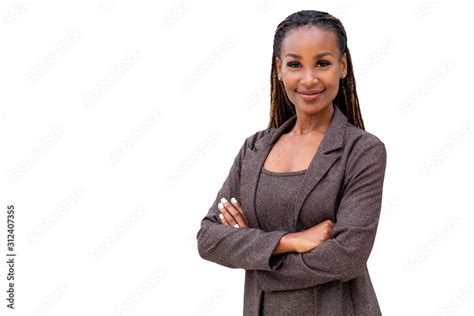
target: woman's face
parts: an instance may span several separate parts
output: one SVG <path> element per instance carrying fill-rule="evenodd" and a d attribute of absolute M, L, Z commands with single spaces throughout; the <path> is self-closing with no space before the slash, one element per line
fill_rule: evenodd
<path fill-rule="evenodd" d="M 276 57 L 276 63 L 278 75 L 282 80 L 288 97 L 295 106 L 297 111 L 301 111 L 310 114 L 319 112 L 331 105 L 338 92 L 339 86 L 339 81 L 344 74 L 345 77 L 347 70 L 347 59 L 345 53 L 340 63 L 339 60 L 339 49 L 337 43 L 336 35 L 332 32 L 323 30 L 314 26 L 303 26 L 290 31 L 282 41 L 280 58 Z"/>

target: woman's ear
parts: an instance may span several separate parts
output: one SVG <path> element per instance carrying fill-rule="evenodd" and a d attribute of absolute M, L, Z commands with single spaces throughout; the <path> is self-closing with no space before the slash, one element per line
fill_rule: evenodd
<path fill-rule="evenodd" d="M 347 66 L 347 53 L 344 53 L 343 57 L 342 55 L 341 64 L 341 73 L 347 75 L 348 71 Z"/>
<path fill-rule="evenodd" d="M 280 78 L 281 78 L 281 62 L 279 58 L 280 57 L 275 57 L 275 62 L 277 73 L 277 77 Z"/>

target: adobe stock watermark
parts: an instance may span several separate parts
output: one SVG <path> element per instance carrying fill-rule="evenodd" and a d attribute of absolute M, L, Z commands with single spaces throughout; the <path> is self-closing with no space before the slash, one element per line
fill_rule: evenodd
<path fill-rule="evenodd" d="M 335 5 L 331 10 L 331 14 L 336 17 L 347 16 L 348 16 L 352 13 L 354 13 L 358 11 L 353 9 L 358 7 L 356 2 L 335 2 L 336 7 Z"/>
<path fill-rule="evenodd" d="M 7 172 L 8 179 L 11 184 L 15 183 L 31 169 L 40 159 L 43 154 L 47 152 L 52 148 L 59 142 L 63 135 L 63 127 L 56 127 L 51 129 L 47 135 L 39 139 L 39 140 L 34 146 L 31 152 L 24 157 L 20 162 L 18 162 L 17 166 Z"/>
<path fill-rule="evenodd" d="M 106 12 L 110 10 L 114 7 L 116 6 L 117 2 L 115 1 L 102 1 L 98 3 L 98 7 L 104 12 Z"/>
<path fill-rule="evenodd" d="M 422 1 L 421 3 L 420 1 L 414 12 L 415 18 L 419 20 L 428 16 L 432 14 L 435 8 L 439 6 L 440 2 L 438 1 Z"/>
<path fill-rule="evenodd" d="M 392 39 L 382 39 L 378 44 L 377 48 L 369 53 L 369 55 L 364 58 L 362 62 L 360 67 L 358 67 L 358 71 L 356 75 L 358 80 L 367 77 L 371 69 L 382 63 L 385 58 L 391 54 L 397 43 Z"/>
<path fill-rule="evenodd" d="M 2 21 L 6 24 L 13 24 L 17 22 L 21 16 L 23 16 L 30 8 L 33 2 L 29 1 L 19 1 L 21 2 L 16 2 L 11 5 L 10 6 L 6 11 L 3 16 Z"/>
<path fill-rule="evenodd" d="M 42 297 L 42 298 L 39 304 L 35 309 L 35 313 L 42 314 L 46 314 L 50 312 L 62 299 L 70 293 L 69 285 L 65 283 L 61 283 L 56 285 L 54 289 L 46 295 Z"/>
<path fill-rule="evenodd" d="M 192 2 L 188 0 L 189 1 L 181 1 L 176 3 L 175 2 L 173 7 L 167 11 L 165 15 L 161 18 L 160 22 L 160 26 L 161 30 L 166 31 L 170 31 L 172 27 L 178 23 L 185 15 L 189 10 L 191 7 Z"/>
<path fill-rule="evenodd" d="M 15 205 L 8 205 L 6 208 L 6 253 L 5 257 L 6 261 L 6 268 L 7 272 L 6 277 L 7 282 L 6 299 L 7 302 L 6 307 L 11 309 L 15 309 L 15 294 L 16 283 L 15 276 L 16 274 L 15 267 L 17 263 L 16 258 L 15 229 L 16 229 L 15 225 L 16 221 L 15 216 Z"/>
<path fill-rule="evenodd" d="M 105 163 L 110 167 L 115 166 L 118 162 L 122 160 L 125 155 L 131 151 L 144 136 L 148 134 L 151 130 L 161 118 L 161 114 L 158 112 L 151 112 L 139 125 L 132 129 L 128 137 L 119 142 L 115 149 L 110 153 Z"/>
<path fill-rule="evenodd" d="M 191 73 L 186 76 L 182 82 L 180 86 L 182 87 L 182 93 L 188 93 L 201 79 L 212 69 L 215 64 L 231 51 L 231 49 L 235 47 L 238 37 L 237 35 L 233 35 L 228 37 L 217 46 L 211 50 L 207 56 L 197 65 L 192 69 Z"/>
<path fill-rule="evenodd" d="M 85 193 L 85 189 L 81 187 L 75 187 L 69 195 L 59 202 L 52 213 L 42 219 L 40 223 L 36 225 L 33 229 L 28 235 L 28 239 L 30 243 L 35 244 L 37 243 L 61 221 L 74 207 L 78 205 L 81 200 L 83 200 Z"/>
<path fill-rule="evenodd" d="M 443 226 L 438 228 L 432 237 L 428 240 L 422 245 L 418 247 L 414 253 L 408 258 L 404 265 L 404 270 L 408 272 L 413 272 L 434 252 L 460 227 L 461 219 L 457 217 L 449 217 Z"/>
<path fill-rule="evenodd" d="M 26 75 L 26 83 L 27 87 L 30 87 L 37 83 L 47 72 L 49 72 L 62 56 L 69 52 L 74 45 L 81 39 L 81 35 L 78 31 L 74 31 L 69 33 L 62 39 L 53 46 L 49 51 L 46 56 L 40 59 L 40 61 L 29 70 Z"/>
<path fill-rule="evenodd" d="M 472 123 L 469 121 L 463 121 L 460 128 L 453 134 L 422 164 L 419 170 L 420 175 L 424 176 L 428 176 L 442 164 L 455 150 L 458 147 L 463 143 L 471 136 L 472 132 Z"/>
<path fill-rule="evenodd" d="M 158 267 L 153 271 L 143 280 L 138 285 L 133 292 L 128 295 L 115 309 L 115 314 L 124 315 L 131 313 L 133 315 L 132 311 L 141 303 L 147 295 L 148 295 L 163 281 L 167 274 L 167 269 L 160 267 Z"/>
<path fill-rule="evenodd" d="M 120 62 L 112 66 L 103 79 L 99 80 L 95 85 L 83 98 L 83 102 L 86 107 L 90 107 L 94 105 L 115 85 L 130 71 L 141 58 L 141 52 L 136 50 L 127 53 L 126 56 L 121 59 Z"/>
<path fill-rule="evenodd" d="M 213 312 L 214 312 L 217 306 L 223 302 L 226 293 L 226 289 L 224 288 L 220 288 L 222 289 L 215 289 L 211 295 L 208 295 L 207 299 L 202 302 L 197 306 L 195 307 L 194 312 L 195 315 L 208 315 Z"/>
<path fill-rule="evenodd" d="M 221 135 L 217 132 L 211 132 L 205 139 L 195 146 L 193 148 L 188 156 L 183 160 L 180 163 L 177 167 L 172 170 L 170 174 L 166 177 L 165 182 L 166 186 L 173 188 L 184 176 L 190 172 L 196 163 L 211 151 L 217 145 L 220 140 Z"/>
<path fill-rule="evenodd" d="M 255 87 L 251 92 L 244 100 L 241 107 L 242 111 L 250 111 L 257 106 L 262 106 L 262 105 L 261 101 L 268 92 L 266 85 L 262 82 L 258 83 L 260 84 L 255 85 Z"/>
<path fill-rule="evenodd" d="M 398 210 L 400 206 L 400 200 L 399 196 L 393 196 L 393 195 L 388 198 L 384 198 L 382 204 L 381 214 L 382 220 L 386 220 Z"/>
<path fill-rule="evenodd" d="M 129 215 L 118 224 L 115 227 L 112 233 L 111 233 L 91 251 L 89 253 L 89 259 L 91 263 L 97 263 L 101 259 L 129 232 L 141 221 L 145 214 L 145 210 L 140 207 L 131 212 Z"/>
<path fill-rule="evenodd" d="M 472 299 L 473 293 L 473 285 L 471 280 L 467 280 L 463 285 L 454 292 L 452 296 L 449 297 L 449 301 L 445 304 L 440 307 L 437 314 L 446 315 L 452 315 L 457 312 L 458 312 L 461 307 L 468 301 Z"/>
<path fill-rule="evenodd" d="M 280 1 L 276 0 L 266 0 L 258 2 L 255 4 L 256 8 L 256 12 L 259 14 L 268 14 L 280 4 Z"/>
<path fill-rule="evenodd" d="M 442 61 L 440 66 L 436 68 L 436 70 L 426 77 L 425 81 L 421 85 L 420 87 L 413 91 L 403 103 L 399 106 L 399 110 L 402 115 L 406 115 L 415 110 L 416 107 L 418 107 L 422 100 L 427 96 L 439 85 L 443 82 L 456 66 L 456 62 L 453 60 L 445 60 L 447 61 Z"/>

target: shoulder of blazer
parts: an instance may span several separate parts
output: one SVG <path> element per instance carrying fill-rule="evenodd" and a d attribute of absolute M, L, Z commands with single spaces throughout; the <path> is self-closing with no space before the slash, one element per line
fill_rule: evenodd
<path fill-rule="evenodd" d="M 347 155 L 345 170 L 346 173 L 360 169 L 365 169 L 368 165 L 377 164 L 386 165 L 387 154 L 384 142 L 377 136 L 371 133 L 356 127 L 347 122 L 344 143 L 344 147 L 345 155 Z"/>
<path fill-rule="evenodd" d="M 376 145 L 385 146 L 383 142 L 379 137 L 372 133 L 362 129 L 358 128 L 351 124 L 352 123 L 347 122 L 346 127 L 345 138 L 344 140 L 345 146 L 349 146 L 353 149 L 359 149 L 363 150 Z"/>
<path fill-rule="evenodd" d="M 255 146 L 255 144 L 259 139 L 263 138 L 263 137 L 273 133 L 276 129 L 277 128 L 268 128 L 266 129 L 260 130 L 249 136 L 245 141 L 246 145 L 246 149 L 254 150 Z"/>
<path fill-rule="evenodd" d="M 385 145 L 376 135 L 356 127 L 348 122 L 347 121 L 344 142 L 344 154 L 346 158 L 344 173 L 344 183 L 341 192 L 342 196 L 346 190 L 347 186 L 351 179 L 370 166 L 374 167 L 378 170 L 382 170 L 383 174 L 386 164 L 387 155 Z"/>
<path fill-rule="evenodd" d="M 238 164 L 238 169 L 240 169 L 240 167 L 244 160 L 247 154 L 247 151 L 255 151 L 255 146 L 257 142 L 257 141 L 270 134 L 276 129 L 274 128 L 266 128 L 268 129 L 260 130 L 247 137 L 241 146 L 241 147 L 237 155 L 234 160 L 235 161 L 233 162 Z"/>

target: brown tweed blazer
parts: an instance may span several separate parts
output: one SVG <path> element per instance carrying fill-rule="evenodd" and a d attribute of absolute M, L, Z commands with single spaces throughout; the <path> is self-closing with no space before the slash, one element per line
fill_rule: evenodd
<path fill-rule="evenodd" d="M 291 232 L 301 231 L 327 219 L 335 222 L 332 238 L 308 253 L 290 253 L 271 255 L 280 238 L 289 231 L 263 231 L 258 223 L 266 218 L 257 218 L 255 208 L 255 194 L 261 168 L 273 145 L 282 133 L 289 131 L 296 121 L 295 115 L 279 127 L 258 131 L 245 140 L 234 161 L 230 171 L 207 214 L 202 220 L 197 236 L 198 251 L 202 258 L 230 268 L 245 268 L 244 304 L 243 315 L 259 315 L 262 291 L 271 298 L 281 315 L 358 315 L 363 316 L 382 315 L 366 264 L 373 247 L 381 209 L 383 186 L 386 164 L 386 151 L 384 143 L 375 135 L 355 127 L 349 123 L 346 117 L 335 104 L 334 111 L 328 130 L 324 136 L 303 178 L 301 189 L 295 197 L 295 208 L 287 211 L 295 213 Z M 221 224 L 217 205 L 222 197 L 228 198 L 234 197 L 239 200 L 247 218 L 250 228 L 235 228 Z"/>

